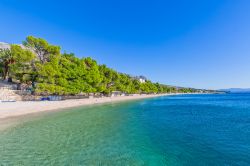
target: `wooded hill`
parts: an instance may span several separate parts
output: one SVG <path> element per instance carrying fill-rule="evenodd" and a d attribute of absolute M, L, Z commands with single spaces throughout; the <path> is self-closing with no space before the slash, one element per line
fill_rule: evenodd
<path fill-rule="evenodd" d="M 73 53 L 61 53 L 60 47 L 55 45 L 50 44 L 45 40 L 41 38 L 37 38 L 32 36 L 28 36 L 21 46 L 13 44 L 8 47 L 10 48 L 4 48 L 0 49 L 0 74 L 2 79 L 16 82 L 20 85 L 24 84 L 28 86 L 33 93 L 38 94 L 72 95 L 83 93 L 96 93 L 109 94 L 113 91 L 119 91 L 130 94 L 139 93 L 161 93 L 180 92 L 184 93 L 197 92 L 197 90 L 190 88 L 178 88 L 151 82 L 149 79 L 144 82 L 140 82 L 137 78 L 124 73 L 120 73 L 104 65 L 99 64 L 93 59 L 89 57 L 81 58 L 76 57 Z"/>

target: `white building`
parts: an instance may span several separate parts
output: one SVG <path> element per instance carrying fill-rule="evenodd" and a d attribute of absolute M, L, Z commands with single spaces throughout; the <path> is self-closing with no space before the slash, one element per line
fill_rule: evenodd
<path fill-rule="evenodd" d="M 139 78 L 140 83 L 145 83 L 147 81 L 145 79 L 141 78 Z"/>
<path fill-rule="evenodd" d="M 141 83 L 145 83 L 147 79 L 145 78 L 147 77 L 142 76 L 136 77 L 136 79 Z"/>

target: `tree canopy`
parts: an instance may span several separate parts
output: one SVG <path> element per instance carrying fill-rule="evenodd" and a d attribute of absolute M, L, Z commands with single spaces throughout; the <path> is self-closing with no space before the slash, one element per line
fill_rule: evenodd
<path fill-rule="evenodd" d="M 124 73 L 120 73 L 104 65 L 100 65 L 93 59 L 89 57 L 79 58 L 72 53 L 60 53 L 60 47 L 49 43 L 44 39 L 28 36 L 23 43 L 23 47 L 16 45 L 11 45 L 10 49 L 0 50 L 0 72 L 4 80 L 10 77 L 21 83 L 32 83 L 34 92 L 40 94 L 47 93 L 45 94 L 73 95 L 83 93 L 96 93 L 109 94 L 113 91 L 119 91 L 130 94 L 133 93 L 158 93 L 181 92 L 186 93 L 195 91 L 194 89 L 184 88 L 177 89 L 173 87 L 152 82 L 148 80 L 142 83 L 137 78 Z"/>

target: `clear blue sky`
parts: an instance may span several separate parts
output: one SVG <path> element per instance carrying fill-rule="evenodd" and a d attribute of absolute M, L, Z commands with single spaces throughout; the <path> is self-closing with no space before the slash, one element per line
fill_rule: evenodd
<path fill-rule="evenodd" d="M 19 43 L 24 40 L 27 35 L 31 35 L 44 38 L 53 44 L 62 46 L 62 51 L 73 52 L 79 57 L 91 56 L 100 63 L 103 63 L 119 71 L 135 75 L 144 75 L 152 80 L 167 84 L 190 87 L 215 89 L 220 88 L 238 87 L 245 88 L 250 87 L 250 0 L 244 0 L 156 0 L 152 1 L 148 0 L 126 0 L 122 1 L 116 0 L 77 0 L 66 1 L 46 0 L 41 1 L 27 0 L 0 0 L 0 41 L 12 43 Z"/>

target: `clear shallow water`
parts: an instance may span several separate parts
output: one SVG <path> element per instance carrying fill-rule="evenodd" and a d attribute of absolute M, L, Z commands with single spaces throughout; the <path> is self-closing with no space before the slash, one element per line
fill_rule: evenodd
<path fill-rule="evenodd" d="M 250 94 L 230 94 L 226 95 L 188 95 L 163 97 L 131 102 L 110 104 L 99 106 L 76 108 L 66 111 L 47 114 L 40 117 L 25 122 L 15 127 L 10 128 L 0 133 L 0 165 L 116 165 L 154 165 L 158 166 L 165 165 L 188 165 L 192 166 L 213 165 L 250 165 Z"/>

